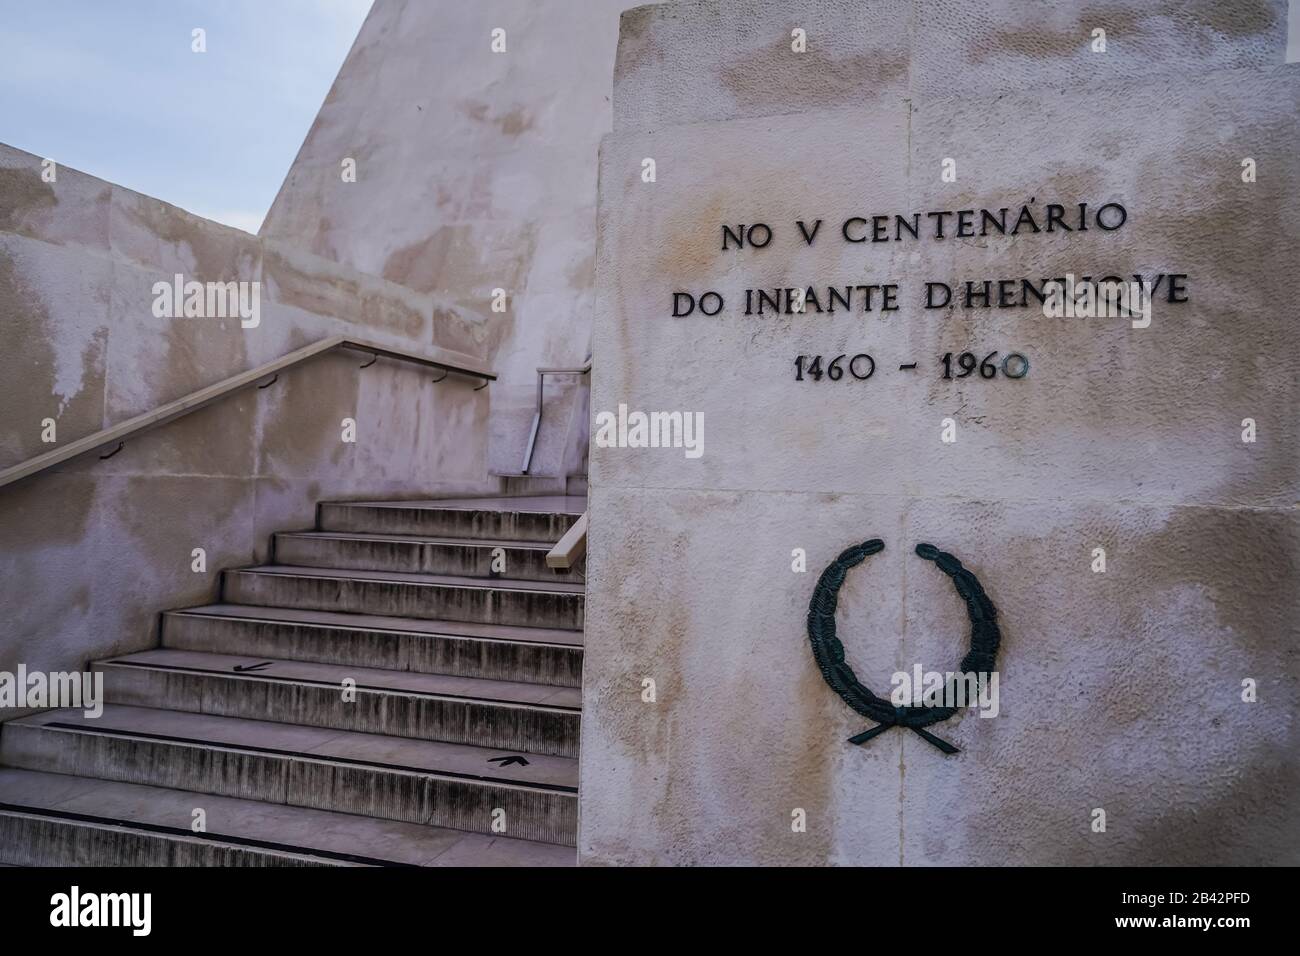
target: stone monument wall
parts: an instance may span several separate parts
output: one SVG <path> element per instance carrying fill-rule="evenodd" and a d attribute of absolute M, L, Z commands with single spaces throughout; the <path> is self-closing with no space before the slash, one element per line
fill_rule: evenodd
<path fill-rule="evenodd" d="M 615 126 L 601 157 L 580 853 L 584 863 L 1129 864 L 1299 862 L 1298 598 L 1300 442 L 1295 263 L 1300 260 L 1300 66 L 1286 63 L 1285 3 L 761 2 L 711 0 L 634 9 L 623 15 L 614 93 Z M 997 716 L 966 709 L 927 729 L 960 749 L 950 755 L 901 726 L 857 745 L 847 740 L 872 726 L 829 687 L 812 656 L 806 619 L 818 575 L 845 549 L 871 538 L 885 546 L 846 575 L 836 619 L 846 658 L 864 685 L 887 698 L 893 673 L 956 671 L 972 626 L 950 579 L 913 551 L 922 542 L 951 553 L 977 576 L 999 616 Z M 1148 307 L 1129 316 L 1045 315 L 1045 282 L 1066 276 L 1136 280 Z M 646 448 L 637 413 L 678 413 L 697 428 Z"/>

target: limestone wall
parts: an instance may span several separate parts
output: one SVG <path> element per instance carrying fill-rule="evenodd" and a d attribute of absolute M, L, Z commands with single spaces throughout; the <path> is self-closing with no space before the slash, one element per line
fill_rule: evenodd
<path fill-rule="evenodd" d="M 301 245 L 322 256 L 430 295 L 434 301 L 434 332 L 440 344 L 487 357 L 501 373 L 492 408 L 490 464 L 497 472 L 517 472 L 533 414 L 537 366 L 579 366 L 589 350 L 593 296 L 597 149 L 611 122 L 611 80 L 620 13 L 631 0 L 377 0 L 264 224 L 261 235 Z M 573 431 L 585 430 L 585 383 L 556 378 L 547 382 L 547 410 L 533 473 L 544 475 L 586 472 Z M 344 183 L 340 164 L 356 160 L 356 182 Z M 493 311 L 494 289 L 504 291 L 505 312 Z M 504 50 L 493 52 L 493 30 L 504 30 Z"/>
<path fill-rule="evenodd" d="M 263 558 L 269 531 L 311 525 L 316 499 L 495 492 L 491 471 L 517 471 L 532 413 L 536 366 L 580 364 L 589 347 L 594 274 L 596 161 L 599 139 L 611 126 L 610 86 L 621 1 L 499 0 L 478 3 L 377 0 L 257 238 L 208 222 L 160 202 L 62 167 L 54 185 L 40 181 L 40 158 L 7 148 L 0 152 L 0 304 L 6 347 L 0 354 L 0 468 L 42 452 L 40 420 L 55 417 L 60 441 L 69 441 L 320 338 L 341 332 L 417 349 L 433 345 L 481 357 L 503 377 L 482 393 L 385 360 L 363 371 L 352 354 L 325 358 L 285 375 L 271 388 L 232 398 L 132 443 L 110 460 L 81 462 L 0 492 L 0 667 L 59 668 L 151 644 L 158 610 L 211 598 L 219 569 Z M 180 271 L 197 280 L 261 279 L 264 317 L 256 330 L 219 320 L 157 320 L 150 313 L 152 283 Z M 586 385 L 557 379 L 547 384 L 547 414 L 533 473 L 558 476 L 585 471 Z M 360 423 L 357 445 L 340 443 L 338 422 L 347 415 Z M 189 571 L 191 549 L 207 548 L 207 574 Z M 506 53 L 491 53 L 491 30 L 506 29 Z M 507 291 L 505 313 L 490 310 L 496 287 Z M 341 162 L 356 160 L 356 182 L 343 182 Z"/>
<path fill-rule="evenodd" d="M 1300 426 L 1294 262 L 1300 261 L 1299 67 L 1285 64 L 1285 3 L 713 2 L 638 8 L 623 15 L 614 94 L 615 129 L 602 148 L 593 409 L 703 412 L 704 455 L 673 448 L 593 447 L 579 851 L 584 863 L 1027 864 L 1279 863 L 1300 861 L 1298 695 Z M 870 726 L 827 687 L 811 656 L 805 618 L 817 575 L 846 547 L 879 536 L 887 547 L 849 575 L 840 597 L 839 635 L 858 677 L 884 697 L 896 670 L 955 670 L 967 648 L 968 618 L 948 579 L 912 551 L 922 541 L 952 552 L 977 574 L 1000 613 L 1000 715 L 987 720 L 965 711 L 931 729 L 961 749 L 948 757 L 908 730 L 892 729 L 859 747 L 846 740 Z M 1149 328 L 1121 319 L 1048 319 L 1036 308 L 923 308 L 922 283 L 1065 275 L 1187 274 L 1187 302 L 1154 301 Z M 851 243 L 840 232 L 846 218 L 921 211 L 1121 202 L 1129 215 L 1122 229 Z M 746 289 L 898 283 L 897 312 L 745 316 Z M 1024 379 L 942 379 L 941 356 L 965 351 L 1030 356 Z M 795 380 L 795 356 L 872 353 L 878 369 L 868 381 Z M 674 291 L 723 295 L 718 315 L 672 318 Z M 768 247 L 723 250 L 723 225 L 769 223 Z M 795 225 L 825 219 L 811 246 Z M 1256 160 L 1258 181 L 1242 182 L 1242 159 Z M 1092 29 L 1106 30 L 1107 52 L 1092 52 Z M 797 28 L 807 31 L 807 53 L 790 49 Z M 1256 681 L 1258 702 L 1242 701 L 1244 679 Z M 956 159 L 956 181 L 942 180 L 943 159 Z"/>
<path fill-rule="evenodd" d="M 361 371 L 365 356 L 337 352 L 286 372 L 268 389 L 243 392 L 126 443 L 111 459 L 85 458 L 0 490 L 0 671 L 76 669 L 89 660 L 154 645 L 158 611 L 212 600 L 221 568 L 262 561 L 274 530 L 311 527 L 317 499 L 425 496 L 495 491 L 487 470 L 487 424 L 492 392 L 462 378 L 433 385 L 431 373 L 384 359 Z M 42 182 L 41 157 L 0 146 L 0 469 L 57 447 L 42 441 L 43 419 L 54 419 L 58 444 L 64 444 L 330 335 L 345 334 L 418 351 L 449 340 L 474 345 L 472 320 L 434 314 L 432 297 L 271 240 L 263 239 L 190 215 L 172 206 L 60 166 L 55 183 Z M 201 281 L 261 281 L 261 317 L 257 328 L 243 328 L 236 318 L 154 318 L 152 286 L 177 274 Z M 191 571 L 191 549 L 206 549 L 206 572 Z M 357 420 L 357 442 L 341 441 L 344 417 Z"/>

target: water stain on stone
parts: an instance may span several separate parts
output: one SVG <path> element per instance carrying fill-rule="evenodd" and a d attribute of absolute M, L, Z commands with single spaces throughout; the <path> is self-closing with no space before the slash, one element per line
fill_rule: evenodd
<path fill-rule="evenodd" d="M 906 79 L 910 61 L 905 52 L 878 48 L 838 57 L 815 44 L 798 56 L 791 56 L 787 37 L 781 35 L 765 48 L 739 58 L 722 68 L 719 78 L 742 109 L 769 112 L 791 112 L 807 108 L 821 110 L 849 104 L 861 105 L 864 96 L 875 94 Z M 774 105 L 774 90 L 780 90 L 780 102 Z"/>
<path fill-rule="evenodd" d="M 81 553 L 94 526 L 95 480 L 86 475 L 49 473 L 5 488 L 0 498 L 0 607 L 3 611 L 5 640 L 0 643 L 0 670 L 13 670 L 17 661 L 25 660 L 32 666 L 44 659 L 81 667 L 85 650 L 75 642 L 86 618 L 88 586 L 77 578 L 88 576 L 78 572 L 86 563 Z M 59 582 L 57 587 L 50 587 L 50 580 Z"/>
<path fill-rule="evenodd" d="M 58 341 L 44 299 L 20 275 L 17 262 L 8 255 L 0 255 L 0 305 L 10 317 L 2 368 L 5 372 L 0 393 L 8 407 L 28 410 L 33 416 L 28 429 L 20 431 L 11 426 L 0 434 L 0 466 L 11 465 L 51 449 L 41 441 L 40 421 L 48 417 L 56 420 L 60 440 L 80 437 L 102 428 L 105 372 L 104 365 L 109 331 L 101 326 L 91 331 L 82 348 L 81 390 L 72 395 L 56 394 L 57 370 L 54 343 Z"/>
<path fill-rule="evenodd" d="M 842 704 L 827 685 L 808 652 L 799 674 L 796 695 L 798 713 L 791 716 L 798 740 L 792 750 L 793 762 L 792 790 L 797 789 L 800 803 L 791 805 L 803 806 L 812 815 L 817 812 L 828 824 L 834 819 L 833 790 L 832 784 L 835 772 L 834 748 L 850 746 L 838 738 L 837 705 Z M 832 829 L 829 825 L 811 827 L 796 838 L 809 842 L 807 847 L 800 846 L 800 859 L 806 863 L 819 863 L 829 860 L 833 848 Z"/>
<path fill-rule="evenodd" d="M 513 138 L 533 128 L 534 123 L 532 117 L 525 113 L 522 108 L 517 107 L 493 121 L 499 125 L 503 133 Z"/>
<path fill-rule="evenodd" d="M 576 291 L 581 291 L 589 289 L 594 285 L 596 265 L 595 249 L 566 270 L 565 278 L 571 290 Z"/>
<path fill-rule="evenodd" d="M 208 319 L 201 322 L 170 321 L 163 328 L 164 354 L 156 367 L 162 375 L 152 383 L 150 405 L 177 399 L 209 383 L 245 370 L 248 366 L 245 337 L 237 319 Z M 145 412 L 147 408 L 131 408 L 130 414 Z"/>
<path fill-rule="evenodd" d="M 1009 55 L 1038 60 L 1067 59 L 1079 51 L 1088 49 L 1088 44 L 1092 43 L 1090 20 L 1080 11 L 1079 25 L 1072 29 L 1052 31 L 1040 25 L 1029 31 L 1020 26 L 993 30 L 987 34 L 979 33 L 973 36 L 965 47 L 965 56 L 973 65 L 981 65 L 998 58 Z M 1113 11 L 1096 11 L 1095 15 L 1106 29 L 1108 41 L 1130 34 L 1139 21 L 1133 11 L 1120 9 Z"/>
<path fill-rule="evenodd" d="M 480 101 L 467 100 L 459 103 L 459 108 L 463 114 L 477 122 L 494 125 L 505 135 L 514 138 L 534 128 L 534 120 L 521 105 L 495 116 L 490 115 L 490 105 Z"/>
<path fill-rule="evenodd" d="M 1141 569 L 1144 585 L 1155 593 L 1178 587 L 1197 586 L 1206 594 L 1217 625 L 1253 656 L 1276 654 L 1278 634 L 1300 634 L 1300 594 L 1293 585 L 1300 576 L 1300 523 L 1283 517 L 1285 512 L 1241 508 L 1175 507 L 1163 526 L 1133 542 L 1132 566 Z"/>
<path fill-rule="evenodd" d="M 357 445 L 341 442 L 342 418 L 357 416 L 358 367 L 349 354 L 336 353 L 321 356 L 281 376 L 274 386 L 263 393 L 261 440 L 257 448 L 259 474 L 275 474 L 290 478 L 321 474 L 326 462 L 338 463 L 344 454 L 355 455 Z M 376 426 L 358 419 L 358 430 Z M 321 389 L 322 380 L 332 383 L 328 389 Z"/>
<path fill-rule="evenodd" d="M 653 62 L 662 63 L 664 58 L 663 50 L 654 40 L 655 33 L 653 25 L 661 11 L 650 5 L 628 9 L 621 14 L 614 87 L 619 85 L 617 81 Z"/>
<path fill-rule="evenodd" d="M 405 288 L 400 289 L 359 273 L 343 276 L 330 264 L 322 263 L 320 270 L 313 270 L 310 263 L 301 263 L 268 243 L 264 252 L 264 276 L 273 284 L 276 301 L 322 316 L 341 319 L 358 327 L 380 328 L 413 338 L 421 335 L 425 327 L 424 314 L 412 300 L 409 291 L 423 291 L 399 280 L 390 280 Z"/>
<path fill-rule="evenodd" d="M 0 503 L 0 551 L 6 562 L 19 563 L 17 556 L 59 546 L 75 546 L 81 544 L 88 533 L 89 519 L 94 501 L 93 480 L 87 476 L 49 474 L 44 482 L 39 478 L 25 481 L 6 488 Z M 6 584 L 12 581 L 11 575 L 2 575 Z M 14 592 L 14 602 L 20 601 L 19 592 Z"/>
<path fill-rule="evenodd" d="M 437 346 L 478 356 L 491 363 L 496 359 L 503 345 L 513 338 L 516 321 L 516 309 L 510 307 L 503 313 L 487 313 L 486 317 L 476 316 L 455 305 L 440 306 L 435 305 L 432 312 L 433 330 L 433 343 Z"/>
<path fill-rule="evenodd" d="M 21 225 L 32 211 L 52 209 L 58 202 L 52 185 L 43 181 L 37 170 L 9 167 L 0 167 L 0 232 L 22 233 Z"/>
<path fill-rule="evenodd" d="M 1202 794 L 1181 793 L 1182 799 L 1172 799 L 1168 789 L 1163 795 L 1165 812 L 1136 829 L 1133 843 L 1123 862 L 1129 865 L 1165 866 L 1239 866 L 1296 865 L 1300 860 L 1294 837 L 1300 830 L 1300 804 L 1293 797 L 1300 788 L 1300 763 L 1297 759 L 1295 723 L 1284 741 L 1268 744 L 1249 755 L 1254 758 L 1234 765 L 1215 782 L 1224 789 L 1208 801 Z"/>
<path fill-rule="evenodd" d="M 484 286 L 488 288 L 502 288 L 514 296 L 522 293 L 536 253 L 538 238 L 538 223 L 530 221 L 516 225 L 507 245 L 489 243 L 495 237 L 490 227 L 474 223 L 458 223 L 442 225 L 426 236 L 396 249 L 386 257 L 381 273 L 383 278 L 418 292 L 427 293 Z"/>
<path fill-rule="evenodd" d="M 1236 37 L 1245 37 L 1270 32 L 1277 28 L 1279 24 L 1276 7 L 1267 0 L 1235 0 L 1231 3 L 1224 3 L 1219 0 L 1188 0 L 1184 2 L 1167 4 L 1169 9 L 1189 18 L 1225 36 Z"/>
<path fill-rule="evenodd" d="M 110 223 L 110 243 L 117 254 L 150 267 L 157 267 L 155 249 L 131 250 L 127 248 L 136 234 L 143 235 L 149 243 L 160 241 L 175 245 L 178 252 L 187 248 L 193 259 L 192 277 L 204 281 L 223 281 L 248 279 L 255 273 L 259 247 L 255 239 L 238 231 L 205 220 L 160 200 L 115 188 Z M 121 232 L 114 226 L 118 216 L 131 225 Z"/>
<path fill-rule="evenodd" d="M 1090 48 L 1093 27 L 1105 28 L 1107 42 L 1127 41 L 1140 43 L 1149 36 L 1160 36 L 1168 32 L 1168 21 L 1177 22 L 1185 42 L 1195 42 L 1201 48 L 1195 52 L 1209 53 L 1214 49 L 1216 36 L 1194 34 L 1195 29 L 1207 30 L 1218 36 L 1242 38 L 1274 31 L 1278 24 L 1276 12 L 1268 0 L 1247 0 L 1226 4 L 1218 0 L 1195 0 L 1191 2 L 1165 2 L 1137 10 L 1108 3 L 1076 9 L 1075 28 L 1053 31 L 1042 28 L 1028 30 L 1018 27 L 994 30 L 988 34 L 976 33 L 966 45 L 965 54 L 971 63 L 980 64 L 1007 54 L 1040 60 L 1063 59 Z M 1145 23 L 1154 18 L 1166 22 L 1146 29 Z"/>
<path fill-rule="evenodd" d="M 721 255 L 721 238 L 727 200 L 724 196 L 716 196 L 705 202 L 693 205 L 681 215 L 674 215 L 664 224 L 665 236 L 657 245 L 656 269 L 662 274 L 676 276 L 682 285 L 688 280 L 698 280 L 713 273 Z"/>

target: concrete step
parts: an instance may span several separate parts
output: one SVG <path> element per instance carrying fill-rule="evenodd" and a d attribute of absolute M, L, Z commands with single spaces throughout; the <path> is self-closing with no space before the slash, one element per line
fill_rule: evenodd
<path fill-rule="evenodd" d="M 223 572 L 222 594 L 225 603 L 246 604 L 363 614 L 523 626 L 581 629 L 583 624 L 584 584 L 563 582 L 493 581 L 458 576 L 269 565 Z"/>
<path fill-rule="evenodd" d="M 286 532 L 273 535 L 275 563 L 303 567 L 405 572 L 543 582 L 581 582 L 577 575 L 547 567 L 546 556 L 552 545 L 547 543 L 477 539 L 436 538 L 332 532 Z"/>
<path fill-rule="evenodd" d="M 540 497 L 563 496 L 568 495 L 566 479 L 556 476 L 525 475 L 519 472 L 502 472 L 494 471 L 490 473 L 500 480 L 500 496 L 505 497 Z"/>
<path fill-rule="evenodd" d="M 278 659 L 370 667 L 572 687 L 580 686 L 582 663 L 581 631 L 413 619 L 245 605 L 213 605 L 166 612 L 162 624 L 162 646 L 176 649 Z"/>
<path fill-rule="evenodd" d="M 372 668 L 237 656 L 160 648 L 93 663 L 92 669 L 104 674 L 105 699 L 117 704 L 272 721 L 281 723 L 476 745 L 529 753 L 575 757 L 579 749 L 581 693 L 579 689 Z"/>
<path fill-rule="evenodd" d="M 574 864 L 574 851 L 554 845 L 471 833 L 459 830 L 170 789 L 59 774 L 0 768 L 0 865 L 43 866 L 561 866 Z M 195 809 L 203 809 L 204 832 L 194 833 Z"/>
<path fill-rule="evenodd" d="M 420 824 L 569 846 L 575 846 L 577 814 L 577 759 L 532 754 L 508 766 L 492 758 L 515 756 L 510 751 L 251 720 L 109 704 L 98 718 L 86 718 L 81 710 L 55 710 L 9 721 L 0 734 L 0 765 L 18 769 L 73 775 Z M 493 821 L 504 820 L 505 833 L 493 833 Z"/>
<path fill-rule="evenodd" d="M 323 502 L 318 505 L 318 529 L 324 531 L 524 541 L 555 543 L 586 509 L 586 497 L 556 495 L 465 499 L 439 499 L 420 501 Z"/>

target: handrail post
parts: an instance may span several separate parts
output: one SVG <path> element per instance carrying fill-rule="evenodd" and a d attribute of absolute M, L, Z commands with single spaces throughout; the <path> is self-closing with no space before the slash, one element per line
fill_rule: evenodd
<path fill-rule="evenodd" d="M 541 423 L 543 408 L 544 377 L 549 374 L 574 374 L 579 375 L 588 373 L 591 369 L 591 357 L 589 356 L 583 366 L 574 368 L 537 368 L 537 384 L 536 405 L 529 436 L 525 450 L 520 471 L 521 475 L 528 475 Z"/>

